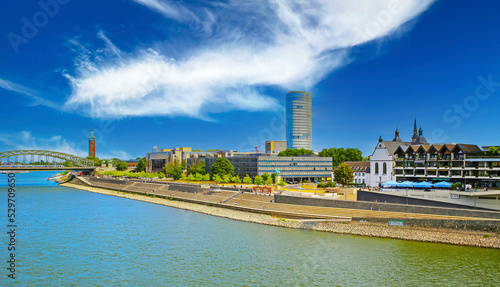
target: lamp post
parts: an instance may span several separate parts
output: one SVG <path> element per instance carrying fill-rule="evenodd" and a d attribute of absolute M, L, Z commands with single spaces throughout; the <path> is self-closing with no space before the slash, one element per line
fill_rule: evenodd
<path fill-rule="evenodd" d="M 464 184 L 464 191 L 467 191 L 466 178 L 465 169 L 465 165 L 462 166 L 463 170 Z"/>

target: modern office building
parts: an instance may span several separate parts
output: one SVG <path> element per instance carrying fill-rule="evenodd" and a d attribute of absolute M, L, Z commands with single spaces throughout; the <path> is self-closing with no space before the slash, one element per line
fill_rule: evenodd
<path fill-rule="evenodd" d="M 311 108 L 311 94 L 303 91 L 289 91 L 286 96 L 286 136 L 287 148 L 299 149 L 302 148 L 312 150 L 312 131 Z"/>
<path fill-rule="evenodd" d="M 235 174 L 237 174 L 242 178 L 248 174 L 250 177 L 254 178 L 259 175 L 275 173 L 278 168 L 281 176 L 285 181 L 320 181 L 327 180 L 331 177 L 332 165 L 332 157 L 307 156 L 287 157 L 282 157 L 275 154 L 264 153 L 244 154 L 235 153 L 234 156 L 226 157 L 235 167 Z M 209 172 L 211 167 L 218 158 L 205 158 L 206 167 L 206 171 Z"/>
<path fill-rule="evenodd" d="M 265 144 L 265 152 L 268 153 L 278 153 L 286 149 L 286 141 L 266 141 Z"/>
<path fill-rule="evenodd" d="M 233 155 L 234 151 L 229 150 L 219 151 L 193 151 L 191 147 L 175 147 L 172 149 L 161 149 L 159 153 L 154 145 L 152 153 L 146 153 L 146 172 L 157 172 L 162 170 L 166 165 L 176 163 L 181 163 L 186 162 L 188 167 L 200 160 L 204 160 L 205 158 L 212 157 L 216 158 L 221 157 L 229 156 Z"/>

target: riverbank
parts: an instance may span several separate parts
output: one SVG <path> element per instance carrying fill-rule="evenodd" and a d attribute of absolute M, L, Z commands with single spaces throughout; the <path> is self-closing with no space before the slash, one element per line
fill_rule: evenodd
<path fill-rule="evenodd" d="M 500 249 L 500 238 L 498 234 L 487 234 L 480 232 L 457 231 L 445 229 L 435 229 L 425 228 L 388 226 L 385 224 L 381 224 L 357 222 L 335 222 L 307 220 L 291 220 L 274 217 L 269 215 L 242 211 L 225 208 L 166 199 L 99 188 L 88 186 L 78 185 L 70 183 L 69 182 L 61 185 L 65 186 L 96 193 L 152 203 L 201 213 L 230 219 L 273 226 L 346 234 L 417 241 L 481 247 L 494 248 Z"/>

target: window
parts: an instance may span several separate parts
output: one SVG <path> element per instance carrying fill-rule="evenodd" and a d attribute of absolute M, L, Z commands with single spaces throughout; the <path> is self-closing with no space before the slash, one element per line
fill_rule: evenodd
<path fill-rule="evenodd" d="M 375 163 L 375 174 L 378 174 L 379 172 L 379 167 L 378 163 Z"/>
<path fill-rule="evenodd" d="M 387 174 L 387 165 L 384 161 L 383 166 L 383 174 Z"/>

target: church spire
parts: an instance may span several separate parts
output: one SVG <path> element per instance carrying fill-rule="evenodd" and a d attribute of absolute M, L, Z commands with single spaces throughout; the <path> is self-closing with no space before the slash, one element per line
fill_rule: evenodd
<path fill-rule="evenodd" d="M 417 129 L 416 114 L 415 116 L 414 122 L 414 126 L 413 135 L 416 136 L 417 134 Z"/>

